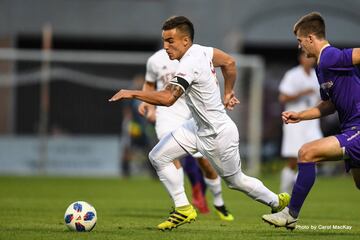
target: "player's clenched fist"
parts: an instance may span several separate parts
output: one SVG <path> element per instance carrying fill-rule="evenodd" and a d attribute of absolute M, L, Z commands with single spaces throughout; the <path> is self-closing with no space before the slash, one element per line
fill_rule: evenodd
<path fill-rule="evenodd" d="M 233 110 L 233 109 L 235 105 L 240 103 L 240 102 L 235 96 L 233 90 L 231 93 L 227 94 L 225 94 L 224 99 L 224 104 L 225 108 L 229 110 Z"/>
<path fill-rule="evenodd" d="M 290 111 L 286 111 L 282 113 L 282 119 L 285 124 L 292 123 L 297 123 L 301 121 L 299 113 Z"/>

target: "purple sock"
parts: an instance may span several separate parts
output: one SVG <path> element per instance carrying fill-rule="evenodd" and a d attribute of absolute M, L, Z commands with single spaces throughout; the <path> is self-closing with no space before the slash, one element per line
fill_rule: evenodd
<path fill-rule="evenodd" d="M 184 171 L 187 175 L 188 176 L 192 186 L 200 182 L 203 193 L 205 193 L 206 187 L 201 170 L 198 165 L 196 159 L 195 159 L 191 156 L 187 156 L 182 160 L 182 164 Z"/>
<path fill-rule="evenodd" d="M 301 208 L 316 179 L 316 173 L 315 164 L 316 163 L 313 162 L 309 163 L 298 163 L 298 176 L 292 191 L 292 194 L 289 206 L 289 211 L 292 216 L 296 218 L 298 217 Z"/>

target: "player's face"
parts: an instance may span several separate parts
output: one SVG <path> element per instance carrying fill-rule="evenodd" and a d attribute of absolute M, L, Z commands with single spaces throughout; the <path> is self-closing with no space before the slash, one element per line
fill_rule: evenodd
<path fill-rule="evenodd" d="M 163 47 L 166 51 L 170 59 L 173 60 L 175 59 L 180 60 L 187 50 L 189 45 L 189 38 L 184 34 L 183 34 L 175 28 L 173 29 L 167 30 L 163 30 L 162 34 L 163 46 Z"/>
<path fill-rule="evenodd" d="M 299 31 L 297 34 L 298 46 L 298 48 L 302 50 L 308 58 L 315 57 L 316 57 L 314 50 L 314 46 L 313 42 L 312 37 L 311 35 L 305 36 L 299 34 Z"/>

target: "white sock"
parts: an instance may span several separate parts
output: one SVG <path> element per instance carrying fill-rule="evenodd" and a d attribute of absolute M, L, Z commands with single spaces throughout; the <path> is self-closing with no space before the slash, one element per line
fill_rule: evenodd
<path fill-rule="evenodd" d="M 181 174 L 179 170 L 175 167 L 173 163 L 170 163 L 159 171 L 157 173 L 161 182 L 164 184 L 168 192 L 173 200 L 174 201 L 175 207 L 179 207 L 183 206 L 188 205 L 190 204 L 185 193 L 183 177 L 181 177 Z"/>
<path fill-rule="evenodd" d="M 222 197 L 222 190 L 221 183 L 221 179 L 219 176 L 215 179 L 209 179 L 205 177 L 204 176 L 204 180 L 207 186 L 211 192 L 213 196 L 213 204 L 216 206 L 222 206 L 224 205 L 224 201 Z"/>
<path fill-rule="evenodd" d="M 184 172 L 182 167 L 181 166 L 178 170 L 177 168 L 179 175 L 180 173 L 180 178 L 182 183 L 184 183 Z"/>
<path fill-rule="evenodd" d="M 290 194 L 292 191 L 292 189 L 296 180 L 297 174 L 296 172 L 288 167 L 284 167 L 282 171 L 281 172 L 280 188 L 280 192 L 286 192 Z"/>
<path fill-rule="evenodd" d="M 250 197 L 255 200 L 262 203 L 272 207 L 272 208 L 277 207 L 278 207 L 279 203 L 279 200 L 277 195 L 271 191 L 266 187 L 265 187 L 261 181 L 257 179 L 246 175 L 240 171 L 237 172 L 237 173 L 233 175 L 228 177 L 224 177 L 224 179 L 228 184 L 229 188 L 235 189 L 243 192 Z"/>

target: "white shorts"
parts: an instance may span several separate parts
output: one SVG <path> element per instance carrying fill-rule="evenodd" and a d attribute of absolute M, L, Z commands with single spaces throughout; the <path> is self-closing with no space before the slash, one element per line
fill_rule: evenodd
<path fill-rule="evenodd" d="M 159 140 L 163 138 L 166 134 L 170 133 L 181 127 L 187 120 L 181 119 L 169 119 L 165 117 L 161 117 L 156 120 L 155 129 L 157 136 Z M 195 158 L 201 158 L 204 156 L 199 152 L 195 152 L 197 153 L 190 153 L 191 156 Z"/>
<path fill-rule="evenodd" d="M 281 153 L 282 157 L 293 157 L 297 158 L 298 152 L 302 145 L 311 141 L 319 139 L 323 137 L 320 127 L 320 124 L 318 120 L 312 120 L 308 121 L 305 121 L 294 124 L 283 124 L 283 133 Z"/>
<path fill-rule="evenodd" d="M 229 176 L 234 174 L 240 170 L 241 164 L 239 150 L 239 139 L 238 130 L 233 121 L 229 119 L 222 131 L 218 135 L 202 136 L 197 136 L 197 128 L 193 119 L 190 119 L 182 125 L 182 126 L 171 133 L 175 140 L 184 150 L 190 154 L 194 154 L 199 152 L 208 159 L 214 168 L 220 176 Z"/>

